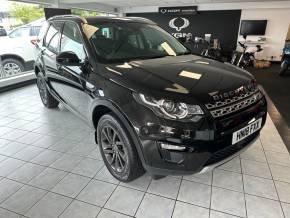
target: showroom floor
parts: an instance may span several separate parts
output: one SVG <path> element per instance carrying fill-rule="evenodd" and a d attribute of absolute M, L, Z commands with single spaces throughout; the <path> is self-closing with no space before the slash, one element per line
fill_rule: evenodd
<path fill-rule="evenodd" d="M 43 107 L 34 84 L 20 89 L 0 94 L 0 218 L 17 217 L 61 217 L 77 218 L 96 217 L 110 218 L 115 217 L 172 217 L 176 218 L 189 217 L 201 218 L 206 217 L 216 218 L 239 217 L 261 218 L 274 217 L 290 217 L 290 156 L 274 125 L 269 117 L 259 140 L 249 149 L 238 158 L 236 158 L 208 174 L 179 177 L 168 177 L 158 180 L 152 180 L 148 174 L 128 184 L 120 183 L 111 176 L 104 166 L 94 141 L 94 133 L 88 126 L 64 108 L 49 110 Z"/>

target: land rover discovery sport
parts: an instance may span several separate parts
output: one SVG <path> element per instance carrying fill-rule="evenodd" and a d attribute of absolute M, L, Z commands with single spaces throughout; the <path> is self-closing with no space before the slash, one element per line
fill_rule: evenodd
<path fill-rule="evenodd" d="M 61 103 L 95 128 L 95 137 L 105 164 L 112 175 L 121 181 L 127 182 L 136 178 L 146 171 L 153 175 L 183 174 L 202 173 L 227 161 L 236 156 L 254 142 L 266 120 L 267 104 L 264 96 L 252 75 L 246 71 L 233 66 L 191 54 L 178 40 L 149 20 L 141 18 L 101 17 L 92 17 L 84 18 L 70 15 L 53 17 L 49 21 L 43 38 L 38 41 L 38 55 L 35 65 L 37 84 L 42 102 L 47 108 L 55 108 Z"/>

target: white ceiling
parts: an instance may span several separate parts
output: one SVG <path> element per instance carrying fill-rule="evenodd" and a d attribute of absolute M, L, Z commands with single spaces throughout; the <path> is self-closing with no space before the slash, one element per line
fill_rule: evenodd
<path fill-rule="evenodd" d="M 154 12 L 158 12 L 158 7 L 163 6 L 181 6 L 196 5 L 200 11 L 207 10 L 224 10 L 247 9 L 259 9 L 266 8 L 270 9 L 274 8 L 278 9 L 279 8 L 283 9 L 288 8 L 290 14 L 290 0 L 10 0 L 13 1 L 17 1 L 34 3 L 43 4 L 49 5 L 50 7 L 71 8 L 79 8 L 81 9 L 97 11 L 109 13 L 116 13 L 120 15 L 127 13 Z"/>
<path fill-rule="evenodd" d="M 186 5 L 207 4 L 228 3 L 234 3 L 255 2 L 281 2 L 281 0 L 229 0 L 104 0 L 83 0 L 82 3 L 86 2 L 87 3 L 99 3 L 101 4 L 119 8 L 120 7 L 130 7 L 151 6 L 158 6 L 177 5 Z M 76 3 L 79 4 L 81 0 L 60 0 L 61 2 L 66 3 L 72 4 Z M 286 1 L 288 0 L 283 0 Z"/>

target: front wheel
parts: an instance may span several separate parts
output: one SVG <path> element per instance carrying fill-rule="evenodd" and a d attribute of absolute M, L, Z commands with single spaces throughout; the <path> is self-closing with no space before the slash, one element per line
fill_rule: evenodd
<path fill-rule="evenodd" d="M 131 137 L 126 129 L 119 119 L 113 114 L 109 113 L 102 116 L 98 123 L 97 130 L 97 139 L 102 157 L 107 168 L 112 175 L 119 180 L 123 182 L 128 182 L 137 178 L 142 175 L 144 171 L 135 146 L 132 142 Z"/>
<path fill-rule="evenodd" d="M 283 61 L 281 65 L 281 69 L 280 70 L 279 75 L 282 76 L 286 73 L 289 68 L 290 64 L 285 61 Z"/>
<path fill-rule="evenodd" d="M 38 73 L 37 78 L 37 86 L 39 90 L 40 97 L 45 107 L 50 108 L 55 108 L 57 107 L 59 103 L 49 92 L 47 88 L 45 79 Z"/>

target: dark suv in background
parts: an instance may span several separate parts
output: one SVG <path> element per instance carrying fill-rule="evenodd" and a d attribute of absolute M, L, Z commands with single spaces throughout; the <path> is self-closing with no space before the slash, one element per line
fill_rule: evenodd
<path fill-rule="evenodd" d="M 39 52 L 35 65 L 35 70 L 40 96 L 44 105 L 49 108 L 57 107 L 60 102 L 84 120 L 92 124 L 96 131 L 96 139 L 106 166 L 113 176 L 122 181 L 127 182 L 140 176 L 145 170 L 153 175 L 188 174 L 205 172 L 233 158 L 255 141 L 266 120 L 267 106 L 265 98 L 252 75 L 246 71 L 233 66 L 191 54 L 181 43 L 150 20 L 141 18 L 95 17 L 84 18 L 67 15 L 54 17 L 48 20 L 48 24 L 43 38 L 39 39 L 37 44 Z"/>
<path fill-rule="evenodd" d="M 3 36 L 7 36 L 7 33 L 3 26 L 0 25 L 0 37 Z"/>

